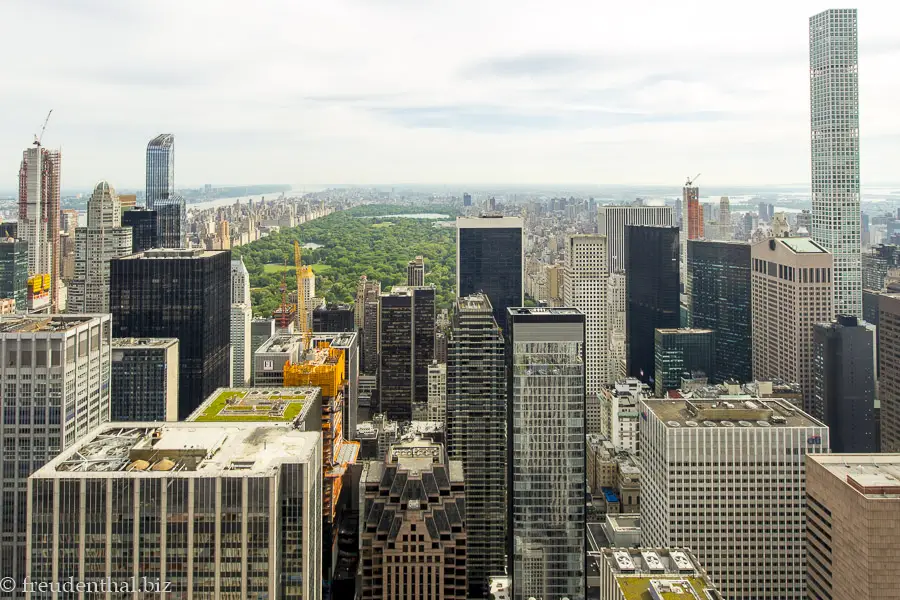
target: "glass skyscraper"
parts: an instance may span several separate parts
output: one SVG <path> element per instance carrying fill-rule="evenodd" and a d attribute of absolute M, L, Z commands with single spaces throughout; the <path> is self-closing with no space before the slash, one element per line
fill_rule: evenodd
<path fill-rule="evenodd" d="M 230 368 L 230 352 L 231 260 L 229 251 L 157 249 L 112 260 L 110 264 L 110 307 L 115 337 L 179 338 L 179 419 L 185 418 L 217 388 L 229 386 Z"/>
<path fill-rule="evenodd" d="M 812 184 L 812 238 L 834 255 L 834 307 L 837 314 L 862 317 L 860 178 L 857 9 L 832 9 L 812 16 L 809 23 Z"/>
<path fill-rule="evenodd" d="M 159 200 L 165 200 L 174 197 L 174 134 L 160 134 L 148 142 L 146 162 L 146 196 L 145 201 L 148 209 L 153 210 Z"/>
<path fill-rule="evenodd" d="M 646 382 L 653 377 L 655 366 L 654 345 L 656 328 L 678 328 L 680 324 L 679 269 L 679 230 L 675 227 L 641 226 L 625 226 L 626 276 L 626 333 L 628 374 Z"/>
<path fill-rule="evenodd" d="M 655 333 L 655 394 L 661 397 L 666 391 L 680 389 L 682 377 L 704 376 L 711 380 L 715 380 L 716 362 L 715 333 L 709 329 L 657 329 Z"/>
<path fill-rule="evenodd" d="M 514 600 L 532 598 L 584 600 L 586 596 L 585 561 L 585 504 L 586 482 L 585 421 L 585 315 L 574 308 L 509 308 L 506 350 L 508 469 L 508 563 Z"/>
<path fill-rule="evenodd" d="M 751 246 L 744 242 L 724 242 L 697 240 L 688 240 L 687 245 L 687 273 L 686 292 L 688 299 L 689 322 L 692 327 L 713 329 L 716 333 L 716 353 L 718 357 L 715 376 L 717 382 L 732 378 L 744 384 L 752 380 L 751 295 Z"/>
<path fill-rule="evenodd" d="M 523 220 L 519 217 L 483 216 L 476 218 L 457 217 L 457 296 L 462 297 L 481 292 L 489 297 L 497 323 L 502 329 L 506 329 L 507 308 L 524 305 L 523 270 Z"/>
<path fill-rule="evenodd" d="M 506 429 L 506 388 L 503 335 L 497 325 L 489 299 L 483 294 L 475 294 L 456 300 L 448 346 L 446 427 L 447 447 L 450 458 L 461 461 L 466 475 L 467 493 L 468 558 L 467 569 L 470 596 L 474 598 L 488 597 L 489 577 L 503 575 L 505 570 L 507 434 Z"/>

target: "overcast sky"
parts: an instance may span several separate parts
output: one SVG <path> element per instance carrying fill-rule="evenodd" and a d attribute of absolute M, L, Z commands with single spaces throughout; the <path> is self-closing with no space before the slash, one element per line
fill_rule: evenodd
<path fill-rule="evenodd" d="M 159 132 L 176 135 L 176 185 L 263 183 L 604 183 L 681 185 L 686 176 L 702 172 L 701 184 L 808 184 L 809 176 L 808 17 L 832 5 L 802 0 L 759 0 L 749 3 L 705 1 L 359 0 L 208 1 L 192 0 L 3 0 L 0 9 L 0 189 L 14 189 L 21 154 L 52 107 L 44 145 L 63 148 L 63 188 L 82 187 L 106 178 L 119 188 L 143 187 L 145 143 Z M 900 181 L 900 34 L 900 1 L 867 0 L 855 3 L 859 10 L 862 185 Z"/>

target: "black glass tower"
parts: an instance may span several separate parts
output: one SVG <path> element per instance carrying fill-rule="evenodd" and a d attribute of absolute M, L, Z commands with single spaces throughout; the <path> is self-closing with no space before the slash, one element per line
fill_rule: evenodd
<path fill-rule="evenodd" d="M 648 383 L 655 372 L 655 329 L 677 329 L 680 325 L 679 248 L 679 232 L 677 227 L 625 226 L 626 275 L 626 337 L 628 374 Z"/>
<path fill-rule="evenodd" d="M 451 459 L 462 461 L 467 485 L 467 506 L 468 552 L 467 573 L 470 598 L 489 598 L 489 578 L 503 573 L 506 565 L 505 549 L 506 521 L 506 428 L 507 424 L 504 338 L 494 318 L 489 300 L 482 293 L 456 299 L 448 344 L 446 426 L 447 450 Z"/>
<path fill-rule="evenodd" d="M 113 317 L 113 337 L 179 338 L 179 376 L 178 417 L 183 420 L 218 387 L 228 387 L 230 376 L 230 313 L 231 259 L 229 251 L 221 251 L 157 249 L 110 261 L 110 307 Z"/>
<path fill-rule="evenodd" d="M 689 379 L 697 377 L 705 377 L 711 381 L 715 379 L 716 363 L 716 355 L 715 332 L 709 329 L 657 329 L 655 333 L 655 396 L 662 397 L 666 391 L 680 389 L 683 376 Z"/>
<path fill-rule="evenodd" d="M 390 420 L 411 421 L 414 404 L 427 405 L 428 387 L 428 366 L 432 364 L 434 356 L 435 291 L 433 286 L 418 287 L 396 286 L 389 292 L 380 296 L 378 353 L 381 365 L 378 370 L 381 411 L 387 414 Z"/>
<path fill-rule="evenodd" d="M 350 332 L 355 331 L 354 318 L 354 310 L 350 305 L 342 304 L 329 304 L 326 306 L 320 306 L 313 310 L 313 331 L 318 332 Z"/>
<path fill-rule="evenodd" d="M 815 324 L 813 334 L 813 405 L 825 416 L 823 420 L 830 430 L 829 439 L 832 451 L 838 453 L 872 453 L 878 451 L 878 441 L 876 437 L 874 346 L 875 340 L 875 327 L 860 321 L 855 317 L 838 315 L 836 322 Z"/>
<path fill-rule="evenodd" d="M 739 242 L 688 240 L 687 245 L 687 276 L 686 291 L 688 298 L 689 323 L 690 327 L 711 329 L 715 331 L 717 360 L 715 382 L 731 379 L 744 383 L 752 380 L 751 297 L 751 247 L 749 243 Z"/>
<path fill-rule="evenodd" d="M 462 297 L 481 292 L 485 293 L 490 300 L 496 321 L 502 329 L 506 328 L 507 309 L 524 305 L 523 286 L 523 220 L 518 217 L 483 216 L 476 218 L 461 217 L 457 219 L 457 296 Z"/>
<path fill-rule="evenodd" d="M 132 227 L 132 251 L 136 253 L 159 247 L 157 232 L 157 211 L 151 210 L 138 207 L 124 212 L 122 215 L 122 225 Z"/>

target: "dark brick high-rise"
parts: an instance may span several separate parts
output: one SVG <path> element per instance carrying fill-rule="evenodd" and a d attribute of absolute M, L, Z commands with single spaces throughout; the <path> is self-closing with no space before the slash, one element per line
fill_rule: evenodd
<path fill-rule="evenodd" d="M 113 337 L 179 338 L 179 419 L 184 419 L 216 388 L 229 386 L 231 257 L 229 251 L 208 251 L 197 249 L 157 249 L 110 261 L 110 308 L 113 318 Z"/>
<path fill-rule="evenodd" d="M 647 383 L 655 372 L 655 330 L 659 328 L 678 328 L 680 324 L 679 271 L 679 229 L 674 227 L 638 226 L 625 226 L 626 275 L 626 334 L 628 374 Z"/>

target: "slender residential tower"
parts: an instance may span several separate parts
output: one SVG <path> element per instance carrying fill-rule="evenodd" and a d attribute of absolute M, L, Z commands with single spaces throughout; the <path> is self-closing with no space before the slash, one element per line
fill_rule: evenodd
<path fill-rule="evenodd" d="M 19 212 L 18 239 L 28 242 L 28 276 L 49 275 L 51 283 L 51 311 L 56 312 L 58 304 L 60 196 L 60 170 L 61 156 L 59 151 L 44 149 L 36 139 L 34 146 L 24 151 L 19 173 Z"/>
<path fill-rule="evenodd" d="M 809 30 L 810 72 L 812 207 L 812 238 L 834 256 L 834 307 L 838 314 L 862 317 L 860 178 L 857 9 L 831 9 L 811 17 Z"/>

